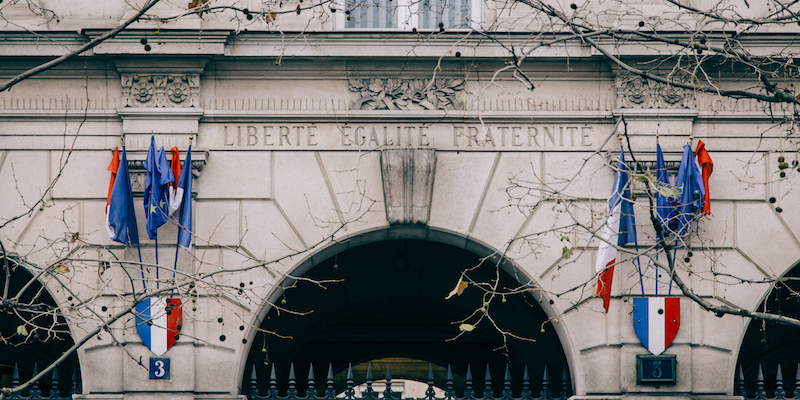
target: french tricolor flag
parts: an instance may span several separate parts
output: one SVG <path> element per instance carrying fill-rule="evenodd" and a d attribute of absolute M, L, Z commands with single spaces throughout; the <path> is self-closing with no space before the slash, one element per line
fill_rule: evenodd
<path fill-rule="evenodd" d="M 157 297 L 142 300 L 134 308 L 137 331 L 144 344 L 155 354 L 159 356 L 165 353 L 175 342 L 179 334 L 182 327 L 182 314 L 181 301 L 178 299 L 168 299 Z"/>
<path fill-rule="evenodd" d="M 678 331 L 680 324 L 680 299 L 677 297 L 651 297 L 647 298 L 633 298 L 633 319 L 635 332 L 644 346 L 654 355 L 660 355 L 673 341 Z"/>

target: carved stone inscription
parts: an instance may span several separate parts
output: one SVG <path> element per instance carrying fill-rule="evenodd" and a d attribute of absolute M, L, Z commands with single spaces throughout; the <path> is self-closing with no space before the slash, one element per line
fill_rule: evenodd
<path fill-rule="evenodd" d="M 423 148 L 442 150 L 499 150 L 504 151 L 559 150 L 583 150 L 591 148 L 596 141 L 598 127 L 594 125 L 576 124 L 537 124 L 533 125 L 489 124 L 479 125 L 453 124 L 289 124 L 217 125 L 221 148 L 243 148 L 271 150 L 324 150 L 328 149 L 343 150 L 357 150 Z"/>

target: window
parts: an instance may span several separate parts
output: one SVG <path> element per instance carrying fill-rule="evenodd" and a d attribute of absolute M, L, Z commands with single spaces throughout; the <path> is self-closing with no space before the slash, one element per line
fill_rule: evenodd
<path fill-rule="evenodd" d="M 338 0 L 338 9 L 346 12 L 337 14 L 336 28 L 342 30 L 409 30 L 416 29 L 433 31 L 441 27 L 448 30 L 461 30 L 477 28 L 477 22 L 479 18 L 480 3 L 474 0 Z"/>

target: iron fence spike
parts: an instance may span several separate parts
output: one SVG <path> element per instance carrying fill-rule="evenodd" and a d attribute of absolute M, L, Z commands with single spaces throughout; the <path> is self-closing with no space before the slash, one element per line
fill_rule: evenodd
<path fill-rule="evenodd" d="M 353 399 L 354 397 L 354 392 L 353 385 L 354 387 L 352 368 L 352 364 L 348 364 L 347 383 L 347 384 L 345 392 L 345 397 L 348 399 Z"/>
<path fill-rule="evenodd" d="M 743 370 L 741 364 L 738 367 L 738 372 L 736 382 L 736 394 L 739 394 L 738 395 L 746 398 L 747 396 L 744 384 L 744 377 Z"/>
<path fill-rule="evenodd" d="M 58 387 L 59 382 L 58 381 L 58 377 L 57 368 L 54 368 L 52 373 L 52 377 L 50 393 L 50 397 L 53 398 L 60 397 L 60 390 Z"/>
<path fill-rule="evenodd" d="M 290 363 L 289 380 L 289 385 L 287 389 L 287 399 L 297 399 L 296 381 L 296 377 L 294 368 L 293 363 Z"/>
<path fill-rule="evenodd" d="M 347 380 L 351 381 L 353 380 L 352 365 L 350 364 L 348 364 L 348 369 Z"/>
<path fill-rule="evenodd" d="M 258 391 L 256 367 L 254 363 L 252 366 L 250 381 L 250 400 L 256 399 L 259 395 Z"/>
<path fill-rule="evenodd" d="M 79 393 L 80 391 L 80 385 L 78 377 L 78 365 L 76 364 L 73 369 L 72 380 L 71 379 L 70 390 L 70 395 Z"/>
<path fill-rule="evenodd" d="M 764 380 L 762 368 L 759 363 L 757 378 L 755 398 L 761 400 L 766 399 L 766 393 L 764 387 Z"/>
<path fill-rule="evenodd" d="M 776 385 L 774 393 L 774 398 L 777 400 L 785 399 L 785 395 L 786 395 L 785 391 L 783 387 L 783 381 L 782 372 L 780 364 L 777 365 L 776 380 Z"/>
<path fill-rule="evenodd" d="M 325 393 L 325 395 L 327 399 L 331 399 L 335 398 L 336 394 L 334 387 L 333 376 L 332 365 L 333 364 L 329 363 L 327 377 L 327 385 Z"/>
<path fill-rule="evenodd" d="M 18 365 L 16 362 L 15 365 L 12 377 L 12 386 L 16 387 L 17 386 L 19 385 L 19 370 Z"/>
<path fill-rule="evenodd" d="M 547 365 L 545 363 L 542 381 L 542 388 L 540 393 L 540 397 L 543 399 L 547 399 L 551 398 L 551 395 L 549 381 L 549 377 Z"/>
<path fill-rule="evenodd" d="M 485 379 L 484 390 L 483 395 L 484 399 L 490 399 L 494 397 L 495 397 L 492 389 L 491 380 L 490 368 L 488 364 L 487 364 L 486 368 Z"/>
<path fill-rule="evenodd" d="M 530 379 L 529 375 L 528 366 L 525 364 L 523 372 L 523 388 L 521 394 L 521 400 L 528 400 L 532 398 L 532 393 L 530 387 Z"/>
<path fill-rule="evenodd" d="M 393 399 L 391 384 L 391 373 L 390 366 L 387 362 L 386 376 L 386 380 L 384 394 L 384 399 L 387 400 Z"/>
<path fill-rule="evenodd" d="M 310 363 L 309 365 L 308 382 L 306 392 L 306 398 L 311 399 L 317 397 L 317 393 L 316 386 L 315 377 L 313 369 L 313 363 Z"/>
<path fill-rule="evenodd" d="M 795 384 L 794 399 L 800 399 L 800 363 L 798 363 L 798 366 L 795 380 Z"/>

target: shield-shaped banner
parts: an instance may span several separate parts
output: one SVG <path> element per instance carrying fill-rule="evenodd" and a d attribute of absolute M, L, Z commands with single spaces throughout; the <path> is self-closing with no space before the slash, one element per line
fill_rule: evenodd
<path fill-rule="evenodd" d="M 180 299 L 166 299 L 158 297 L 143 300 L 135 306 L 134 312 L 137 331 L 144 344 L 155 354 L 159 356 L 165 353 L 175 342 L 182 327 L 182 308 Z"/>
<path fill-rule="evenodd" d="M 680 299 L 676 297 L 652 297 L 648 298 L 633 298 L 633 323 L 635 331 L 641 342 L 653 355 L 660 355 L 671 344 L 677 333 L 680 325 Z"/>

